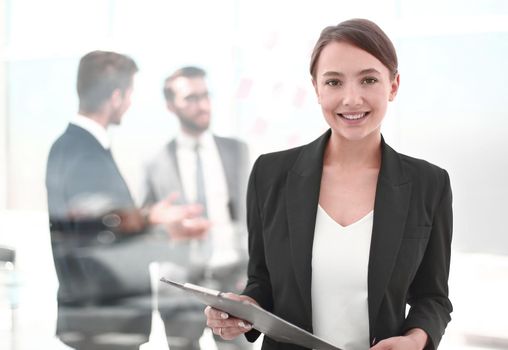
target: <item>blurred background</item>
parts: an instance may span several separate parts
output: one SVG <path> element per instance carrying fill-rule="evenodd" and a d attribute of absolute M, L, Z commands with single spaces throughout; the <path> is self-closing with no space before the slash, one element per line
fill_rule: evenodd
<path fill-rule="evenodd" d="M 0 261 L 0 349 L 66 348 L 54 337 L 57 281 L 52 262 L 44 182 L 46 160 L 50 146 L 77 111 L 76 75 L 79 58 L 94 49 L 112 50 L 130 55 L 139 65 L 132 105 L 121 126 L 110 130 L 115 157 L 133 193 L 138 194 L 144 163 L 177 131 L 176 119 L 166 111 L 162 91 L 163 78 L 182 65 L 199 65 L 207 70 L 213 108 L 213 130 L 221 135 L 241 138 L 249 144 L 252 160 L 262 153 L 297 146 L 317 138 L 326 128 L 312 88 L 308 67 L 311 50 L 322 28 L 352 17 L 368 18 L 378 23 L 394 41 L 400 61 L 401 87 L 397 99 L 390 107 L 383 131 L 386 141 L 399 152 L 425 159 L 450 171 L 454 196 L 454 236 L 450 286 L 451 299 L 455 309 L 441 349 L 508 349 L 508 229 L 505 221 L 508 193 L 508 113 L 506 107 L 508 92 L 508 2 L 504 0 L 397 0 L 288 2 L 231 0 L 216 1 L 124 0 L 0 0 L 0 245 L 16 251 L 15 263 Z"/>

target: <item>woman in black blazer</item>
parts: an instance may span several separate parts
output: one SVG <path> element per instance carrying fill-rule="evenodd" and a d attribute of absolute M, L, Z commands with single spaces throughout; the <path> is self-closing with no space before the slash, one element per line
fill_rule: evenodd
<path fill-rule="evenodd" d="M 318 211 L 323 210 L 338 227 L 348 228 L 364 220 L 374 212 L 367 246 L 351 246 L 351 258 L 360 253 L 367 256 L 365 267 L 350 266 L 367 277 L 363 286 L 366 294 L 364 324 L 367 331 L 355 330 L 333 344 L 345 349 L 404 350 L 436 349 L 449 321 L 452 307 L 448 297 L 448 279 L 452 230 L 452 198 L 449 178 L 446 171 L 425 161 L 399 154 L 386 144 L 379 130 L 389 102 L 395 98 L 399 85 L 396 53 L 391 41 L 377 25 L 367 20 L 353 19 L 323 30 L 312 55 L 310 70 L 314 87 L 325 118 L 330 127 L 326 133 L 308 145 L 259 157 L 252 170 L 248 191 L 249 266 L 247 286 L 242 296 L 230 297 L 253 302 L 294 324 L 315 333 L 318 316 L 313 309 L 323 294 L 313 286 L 315 276 L 324 274 L 333 284 L 337 298 L 350 287 L 348 278 L 324 271 L 316 253 L 317 221 Z M 253 342 L 260 334 L 246 323 L 209 307 L 205 310 L 210 328 L 225 339 L 231 339 L 243 333 Z M 279 343 L 265 336 L 262 349 L 301 349 L 295 345 Z M 363 311 L 359 308 L 347 314 L 322 315 L 333 322 L 349 322 L 352 315 Z M 326 340 L 333 338 L 333 331 L 323 331 L 320 323 L 317 334 Z M 333 310 L 334 298 L 327 300 Z M 329 248 L 332 255 L 336 245 Z"/>

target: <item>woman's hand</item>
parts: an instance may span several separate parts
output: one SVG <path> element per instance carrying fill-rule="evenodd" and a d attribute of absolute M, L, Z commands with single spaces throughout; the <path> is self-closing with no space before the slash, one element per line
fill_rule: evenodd
<path fill-rule="evenodd" d="M 415 328 L 410 330 L 403 336 L 392 337 L 381 341 L 370 349 L 373 350 L 423 350 L 428 340 L 428 336 L 426 332 L 419 328 Z"/>
<path fill-rule="evenodd" d="M 227 341 L 235 338 L 238 336 L 251 330 L 252 326 L 247 321 L 233 317 L 224 312 L 208 306 L 203 310 L 207 318 L 207 325 L 212 329 L 213 333 L 218 335 Z M 225 293 L 224 296 L 230 299 L 252 303 L 258 305 L 258 303 L 253 299 L 247 296 L 230 293 Z"/>

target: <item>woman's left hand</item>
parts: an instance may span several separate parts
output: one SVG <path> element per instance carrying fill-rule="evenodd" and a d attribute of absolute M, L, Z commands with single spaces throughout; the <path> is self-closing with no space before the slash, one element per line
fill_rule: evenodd
<path fill-rule="evenodd" d="M 413 328 L 407 332 L 404 336 L 400 336 L 388 338 L 381 341 L 377 344 L 370 349 L 372 350 L 423 350 L 428 340 L 428 336 L 426 332 L 419 328 Z"/>
<path fill-rule="evenodd" d="M 417 345 L 419 344 L 408 336 L 398 336 L 383 340 L 370 349 L 373 350 L 420 350 L 423 349 Z"/>

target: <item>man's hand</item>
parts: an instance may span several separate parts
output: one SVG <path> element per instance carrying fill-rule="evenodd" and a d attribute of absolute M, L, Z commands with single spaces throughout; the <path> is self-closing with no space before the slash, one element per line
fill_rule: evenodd
<path fill-rule="evenodd" d="M 166 227 L 168 233 L 173 240 L 177 240 L 200 239 L 204 238 L 211 225 L 210 221 L 200 216 L 204 210 L 200 204 L 174 205 L 173 203 L 179 195 L 173 192 L 165 199 L 157 203 L 151 207 L 148 219 L 151 224 L 160 224 Z"/>

